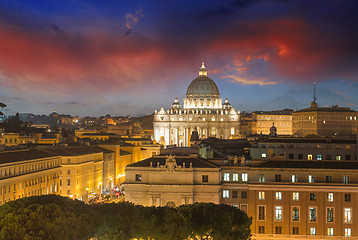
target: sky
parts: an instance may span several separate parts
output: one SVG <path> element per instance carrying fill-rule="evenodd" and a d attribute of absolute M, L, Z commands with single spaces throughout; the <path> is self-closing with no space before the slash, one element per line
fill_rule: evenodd
<path fill-rule="evenodd" d="M 197 75 L 203 59 L 210 78 L 216 82 L 222 99 L 228 98 L 235 109 L 241 111 L 275 110 L 289 108 L 296 110 L 308 107 L 313 98 L 313 83 L 316 83 L 316 95 L 319 106 L 339 105 L 358 110 L 358 13 L 358 1 L 354 0 L 272 0 L 204 1 L 120 0 L 60 0 L 0 0 L 0 101 L 8 105 L 3 112 L 9 115 L 19 113 L 50 114 L 55 108 L 58 113 L 76 116 L 126 115 L 139 116 L 150 114 L 161 107 L 168 108 L 177 96 L 182 104 L 188 86 Z"/>

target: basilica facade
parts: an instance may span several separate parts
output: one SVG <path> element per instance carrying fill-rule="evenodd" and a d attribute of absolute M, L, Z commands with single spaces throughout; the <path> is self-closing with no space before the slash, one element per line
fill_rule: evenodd
<path fill-rule="evenodd" d="M 199 72 L 199 76 L 192 81 L 187 90 L 185 99 L 182 106 L 176 98 L 170 109 L 166 110 L 162 108 L 154 113 L 154 140 L 165 146 L 170 145 L 174 145 L 186 147 L 190 145 L 190 138 L 193 131 L 197 131 L 200 139 L 204 139 L 210 137 L 214 137 L 224 139 L 230 139 L 239 137 L 239 128 L 240 112 L 234 109 L 227 99 L 223 102 L 220 98 L 220 94 L 217 86 L 215 82 L 207 76 L 207 71 L 203 62 Z"/>

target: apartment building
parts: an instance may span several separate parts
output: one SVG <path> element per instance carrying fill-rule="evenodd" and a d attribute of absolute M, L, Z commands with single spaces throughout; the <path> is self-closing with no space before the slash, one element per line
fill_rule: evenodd
<path fill-rule="evenodd" d="M 114 154 L 112 151 L 98 147 L 82 146 L 78 147 L 67 147 L 5 151 L 0 152 L 0 205 L 9 201 L 18 199 L 24 197 L 52 194 L 57 194 L 81 200 L 86 202 L 89 196 L 100 194 L 114 187 Z"/>
<path fill-rule="evenodd" d="M 229 204 L 238 207 L 254 219 L 251 227 L 253 240 L 282 239 L 358 239 L 358 222 L 353 218 L 358 215 L 358 208 L 355 203 L 358 196 L 358 161 L 292 160 L 269 160 L 247 165 L 243 161 L 240 166 L 237 162 L 229 164 L 217 165 L 207 160 L 188 156 L 184 157 L 153 157 L 126 167 L 126 201 L 147 206 L 175 206 L 197 202 L 208 202 Z M 198 167 L 197 161 L 198 161 L 207 167 Z"/>
<path fill-rule="evenodd" d="M 310 160 L 348 160 L 346 161 L 357 160 L 357 154 L 356 139 L 321 138 L 267 138 L 269 139 L 262 140 L 255 144 L 252 144 L 250 148 L 250 157 L 253 159 L 287 159 Z"/>
<path fill-rule="evenodd" d="M 0 153 L 0 205 L 12 200 L 15 200 L 24 197 L 53 194 L 59 194 L 59 186 L 60 178 L 59 174 L 61 166 L 61 160 L 59 156 L 53 153 L 35 149 L 25 149 L 27 150 L 5 151 Z"/>
<path fill-rule="evenodd" d="M 355 202 L 357 198 L 358 182 L 358 176 L 357 172 L 358 162 L 354 161 L 279 161 L 265 161 L 253 166 L 223 166 L 221 171 L 222 187 L 221 202 L 239 207 L 253 217 L 253 223 L 251 227 L 254 239 L 282 239 L 286 238 L 309 239 L 342 239 L 342 237 L 349 237 L 349 239 L 358 239 L 358 231 L 356 231 L 358 224 L 353 218 L 358 212 Z"/>

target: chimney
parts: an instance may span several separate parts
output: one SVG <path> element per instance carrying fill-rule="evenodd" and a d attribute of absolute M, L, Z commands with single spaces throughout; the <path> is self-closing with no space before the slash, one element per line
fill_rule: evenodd
<path fill-rule="evenodd" d="M 245 157 L 243 154 L 240 160 L 240 164 L 241 166 L 245 166 Z"/>
<path fill-rule="evenodd" d="M 238 157 L 235 155 L 233 159 L 233 163 L 234 165 L 238 165 Z"/>

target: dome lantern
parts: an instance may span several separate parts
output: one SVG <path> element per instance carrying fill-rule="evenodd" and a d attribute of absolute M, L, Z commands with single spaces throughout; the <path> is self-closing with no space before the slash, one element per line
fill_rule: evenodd
<path fill-rule="evenodd" d="M 207 71 L 204 64 L 204 61 L 202 61 L 202 65 L 199 71 L 199 76 L 203 75 L 207 76 Z"/>

